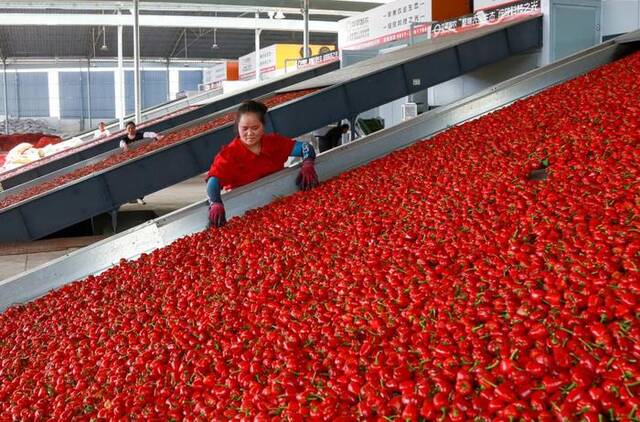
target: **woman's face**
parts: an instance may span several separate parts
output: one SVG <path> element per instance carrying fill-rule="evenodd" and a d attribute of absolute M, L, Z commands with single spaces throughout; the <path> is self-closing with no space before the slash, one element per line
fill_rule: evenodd
<path fill-rule="evenodd" d="M 238 131 L 240 139 L 246 146 L 251 147 L 259 145 L 264 133 L 264 127 L 257 114 L 253 113 L 245 113 L 240 116 L 238 123 Z"/>

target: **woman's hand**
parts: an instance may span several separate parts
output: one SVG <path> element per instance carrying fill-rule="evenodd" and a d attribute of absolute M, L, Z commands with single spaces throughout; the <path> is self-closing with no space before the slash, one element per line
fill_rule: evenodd
<path fill-rule="evenodd" d="M 225 210 L 223 203 L 219 202 L 215 202 L 210 204 L 209 209 L 209 219 L 211 226 L 216 227 L 222 227 L 226 223 Z"/>
<path fill-rule="evenodd" d="M 315 169 L 314 164 L 314 160 L 311 159 L 303 160 L 300 172 L 296 180 L 296 184 L 298 185 L 301 190 L 306 191 L 311 189 L 315 187 L 319 184 L 317 175 Z"/>

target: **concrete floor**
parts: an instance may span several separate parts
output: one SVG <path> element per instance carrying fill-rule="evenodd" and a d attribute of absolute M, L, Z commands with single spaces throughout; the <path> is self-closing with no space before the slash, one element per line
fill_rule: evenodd
<path fill-rule="evenodd" d="M 0 281 L 36 267 L 60 257 L 77 249 L 75 248 L 54 251 L 28 254 L 8 255 L 0 256 Z"/>
<path fill-rule="evenodd" d="M 204 179 L 205 175 L 200 175 L 176 185 L 144 197 L 146 205 L 132 204 L 125 204 L 120 209 L 121 212 L 132 211 L 153 211 L 159 216 L 163 215 L 202 200 L 206 198 L 206 185 Z"/>
<path fill-rule="evenodd" d="M 128 229 L 134 220 L 127 221 L 127 212 L 134 214 L 135 211 L 151 211 L 160 216 L 202 200 L 206 197 L 206 186 L 204 182 L 204 176 L 200 175 L 179 184 L 152 194 L 144 198 L 146 205 L 128 204 L 121 206 L 119 214 L 119 232 Z M 58 242 L 62 245 L 57 249 L 55 241 L 48 240 L 22 244 L 13 250 L 9 247 L 0 248 L 0 281 L 49 262 L 77 249 L 77 247 L 68 247 L 68 242 Z M 96 236 L 94 241 L 100 240 L 104 237 Z"/>

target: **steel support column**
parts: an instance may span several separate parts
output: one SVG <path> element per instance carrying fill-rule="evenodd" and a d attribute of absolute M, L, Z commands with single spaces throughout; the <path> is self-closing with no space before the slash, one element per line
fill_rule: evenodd
<path fill-rule="evenodd" d="M 140 44 L 139 21 L 139 0 L 133 0 L 133 15 L 134 20 L 133 33 L 134 55 L 134 87 L 135 117 L 136 124 L 141 123 L 141 89 L 140 66 Z"/>
<path fill-rule="evenodd" d="M 8 100 L 7 77 L 6 62 L 6 58 L 2 58 L 3 66 L 3 83 L 4 99 L 5 121 L 5 134 L 9 135 L 9 119 Z"/>
<path fill-rule="evenodd" d="M 309 0 L 302 0 L 303 4 L 302 9 L 304 23 L 303 38 L 303 51 L 302 58 L 310 56 L 309 51 Z"/>
<path fill-rule="evenodd" d="M 87 108 L 88 112 L 89 128 L 92 128 L 92 117 L 91 96 L 91 72 L 90 74 L 91 60 L 89 56 L 87 59 Z"/>
<path fill-rule="evenodd" d="M 170 101 L 171 100 L 170 91 L 170 58 L 167 57 L 166 62 L 166 101 Z"/>
<path fill-rule="evenodd" d="M 258 26 L 259 18 L 259 13 L 257 10 L 255 13 L 256 24 L 255 31 L 255 77 L 257 82 L 260 82 L 260 36 L 261 30 Z"/>
<path fill-rule="evenodd" d="M 125 76 L 123 62 L 123 26 L 119 25 L 117 29 L 118 45 L 118 70 L 117 68 L 118 75 L 118 79 L 119 83 L 116 89 L 118 90 L 119 96 L 120 105 L 119 110 L 119 114 L 117 117 L 119 121 L 119 127 L 120 129 L 124 128 L 124 118 L 126 114 L 125 86 Z M 119 16 L 120 15 L 121 11 L 118 11 Z"/>

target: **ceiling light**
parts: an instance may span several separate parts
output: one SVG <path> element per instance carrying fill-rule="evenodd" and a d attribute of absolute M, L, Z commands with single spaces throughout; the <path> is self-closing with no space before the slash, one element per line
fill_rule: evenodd
<path fill-rule="evenodd" d="M 102 29 L 103 35 L 103 42 L 101 47 L 100 48 L 101 51 L 107 51 L 108 49 L 107 45 L 106 44 L 106 29 L 104 25 Z"/>
<path fill-rule="evenodd" d="M 217 43 L 217 28 L 214 28 L 214 39 L 213 43 L 211 47 L 212 51 L 214 49 L 220 48 L 219 47 Z"/>

